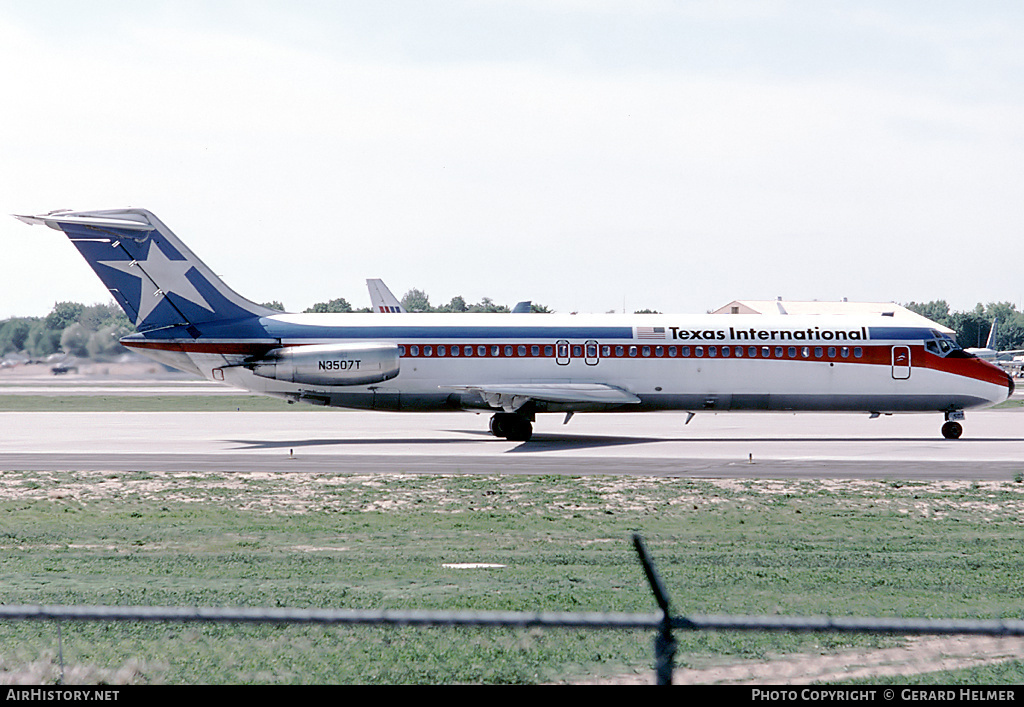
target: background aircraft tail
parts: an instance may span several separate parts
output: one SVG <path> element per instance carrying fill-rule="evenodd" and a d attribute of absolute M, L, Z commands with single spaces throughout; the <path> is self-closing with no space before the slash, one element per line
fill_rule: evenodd
<path fill-rule="evenodd" d="M 406 311 L 399 301 L 387 287 L 381 279 L 367 279 L 366 282 L 368 288 L 371 301 L 371 305 L 374 312 L 391 313 L 405 313 Z"/>
<path fill-rule="evenodd" d="M 95 211 L 58 211 L 36 216 L 15 216 L 21 221 L 31 224 L 43 224 L 64 232 L 104 283 L 113 297 L 140 331 L 172 326 L 185 326 L 281 313 L 252 302 L 235 293 L 200 260 L 151 212 L 141 209 Z"/>
<path fill-rule="evenodd" d="M 997 330 L 997 325 L 998 319 L 994 317 L 987 340 L 986 347 L 994 351 L 999 351 L 996 344 Z"/>

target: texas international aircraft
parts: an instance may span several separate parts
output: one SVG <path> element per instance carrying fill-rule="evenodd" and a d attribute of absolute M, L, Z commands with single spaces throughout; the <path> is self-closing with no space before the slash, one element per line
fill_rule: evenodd
<path fill-rule="evenodd" d="M 950 337 L 925 326 L 893 326 L 892 319 L 849 316 L 728 315 L 386 314 L 291 314 L 265 308 L 233 292 L 156 217 L 144 209 L 62 212 L 17 218 L 64 231 L 138 328 L 136 333 L 122 339 L 122 344 L 178 369 L 293 402 L 363 409 L 405 411 L 492 410 L 491 433 L 511 440 L 528 441 L 537 412 L 566 413 L 601 411 L 837 411 L 879 414 L 918 412 L 943 413 L 945 438 L 960 437 L 964 410 L 1003 402 L 1014 390 L 1013 380 L 998 367 L 964 352 Z"/>

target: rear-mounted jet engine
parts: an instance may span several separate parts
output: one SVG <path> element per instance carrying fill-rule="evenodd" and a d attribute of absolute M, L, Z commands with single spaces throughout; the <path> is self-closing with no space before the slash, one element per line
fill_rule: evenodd
<path fill-rule="evenodd" d="M 399 354 L 397 345 L 388 343 L 358 343 L 293 346 L 271 350 L 261 359 L 243 364 L 258 376 L 283 381 L 313 385 L 338 386 L 366 385 L 395 378 L 399 372 Z"/>

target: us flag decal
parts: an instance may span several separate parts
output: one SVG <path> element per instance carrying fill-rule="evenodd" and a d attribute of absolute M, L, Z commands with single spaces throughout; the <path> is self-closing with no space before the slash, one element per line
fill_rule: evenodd
<path fill-rule="evenodd" d="M 666 337 L 666 331 L 664 327 L 637 327 L 636 330 L 638 339 L 643 339 L 664 340 Z"/>

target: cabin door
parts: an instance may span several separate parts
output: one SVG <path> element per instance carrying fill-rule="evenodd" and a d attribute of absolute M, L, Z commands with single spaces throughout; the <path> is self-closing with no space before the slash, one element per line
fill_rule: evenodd
<path fill-rule="evenodd" d="M 910 347 L 901 345 L 892 347 L 892 378 L 899 380 L 909 379 L 911 372 L 911 358 Z"/>

